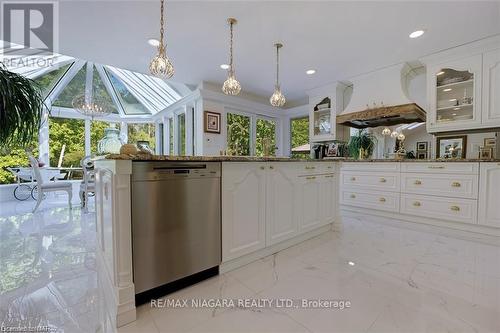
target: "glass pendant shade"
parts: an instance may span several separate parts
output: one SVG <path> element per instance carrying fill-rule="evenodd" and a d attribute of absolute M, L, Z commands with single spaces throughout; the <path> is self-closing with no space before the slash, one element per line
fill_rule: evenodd
<path fill-rule="evenodd" d="M 149 67 L 151 74 L 163 78 L 171 78 L 174 74 L 174 68 L 165 51 L 165 49 L 161 43 L 158 49 L 158 53 L 152 60 Z"/>
<path fill-rule="evenodd" d="M 236 79 L 233 73 L 230 72 L 227 79 L 226 80 L 223 85 L 222 90 L 225 94 L 230 95 L 238 95 L 241 90 L 241 86 L 240 84 Z"/>
<path fill-rule="evenodd" d="M 237 22 L 237 20 L 233 18 L 229 18 L 227 21 L 230 26 L 230 38 L 229 63 L 228 76 L 225 82 L 223 83 L 222 90 L 225 94 L 230 95 L 238 95 L 241 90 L 241 86 L 235 77 L 233 59 L 233 27 Z"/>
<path fill-rule="evenodd" d="M 273 106 L 277 107 L 281 107 L 285 105 L 286 101 L 285 97 L 282 93 L 279 86 L 277 85 L 275 88 L 273 95 L 270 98 L 270 104 Z"/>
<path fill-rule="evenodd" d="M 174 68 L 166 53 L 166 50 L 164 42 L 164 0 L 161 0 L 160 17 L 160 36 L 157 55 L 153 58 L 150 64 L 149 69 L 151 74 L 158 77 L 167 79 L 172 77 L 174 74 Z"/>
<path fill-rule="evenodd" d="M 285 105 L 286 101 L 285 97 L 281 91 L 279 81 L 279 49 L 283 47 L 283 44 L 279 43 L 273 44 L 276 48 L 276 80 L 274 92 L 270 98 L 270 104 L 275 107 L 281 107 Z"/>

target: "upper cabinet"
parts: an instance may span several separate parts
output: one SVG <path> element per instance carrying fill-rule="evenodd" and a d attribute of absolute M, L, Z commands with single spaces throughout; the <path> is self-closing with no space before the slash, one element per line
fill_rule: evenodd
<path fill-rule="evenodd" d="M 427 129 L 430 133 L 479 129 L 496 128 L 500 127 L 500 37 L 495 37 L 441 52 L 422 59 L 427 66 L 427 96 L 428 100 L 427 121 Z"/>
<path fill-rule="evenodd" d="M 485 125 L 499 126 L 500 122 L 500 49 L 495 50 L 484 53 L 483 58 L 483 87 L 482 91 L 483 95 L 482 104 L 482 123 Z"/>
<path fill-rule="evenodd" d="M 336 122 L 334 109 L 332 101 L 328 96 L 319 100 L 315 100 L 315 103 L 312 103 L 309 117 L 310 131 L 310 141 L 314 142 L 321 141 L 330 141 L 335 139 L 335 126 Z"/>
<path fill-rule="evenodd" d="M 462 59 L 431 66 L 428 69 L 428 76 L 427 82 L 428 86 L 429 108 L 427 118 L 428 128 L 429 132 L 434 132 L 476 128 L 481 125 L 481 95 L 482 55 L 480 54 Z"/>

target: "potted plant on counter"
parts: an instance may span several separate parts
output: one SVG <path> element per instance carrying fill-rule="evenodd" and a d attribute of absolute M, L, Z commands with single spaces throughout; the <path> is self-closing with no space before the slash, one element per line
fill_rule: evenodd
<path fill-rule="evenodd" d="M 348 147 L 349 147 L 349 152 L 351 156 L 355 159 L 365 159 L 370 158 L 373 152 L 376 142 L 376 138 L 370 133 L 368 133 L 366 129 L 359 129 L 355 136 L 351 136 Z"/>

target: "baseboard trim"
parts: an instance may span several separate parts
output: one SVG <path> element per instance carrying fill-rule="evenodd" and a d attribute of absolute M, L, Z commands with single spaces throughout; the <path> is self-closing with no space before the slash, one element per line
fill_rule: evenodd
<path fill-rule="evenodd" d="M 225 273 L 255 261 L 271 255 L 278 252 L 324 233 L 332 230 L 332 224 L 328 224 L 295 237 L 290 239 L 243 256 L 226 262 L 223 262 L 220 266 L 220 273 Z"/>

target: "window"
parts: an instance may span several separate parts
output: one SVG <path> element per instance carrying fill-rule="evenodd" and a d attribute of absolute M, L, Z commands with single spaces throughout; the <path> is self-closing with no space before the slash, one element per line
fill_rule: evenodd
<path fill-rule="evenodd" d="M 251 151 L 250 142 L 250 137 L 251 121 L 250 117 L 242 115 L 237 114 L 227 113 L 227 149 L 230 154 L 236 155 L 249 156 Z"/>
<path fill-rule="evenodd" d="M 46 97 L 52 90 L 62 77 L 67 71 L 71 64 L 67 64 L 38 77 L 33 80 L 40 86 L 44 97 Z"/>
<path fill-rule="evenodd" d="M 158 132 L 159 137 L 158 144 L 159 142 L 158 153 L 161 155 L 165 154 L 164 147 L 164 125 L 163 123 L 159 123 L 158 125 L 158 129 L 159 133 Z"/>
<path fill-rule="evenodd" d="M 87 64 L 81 68 L 73 78 L 62 91 L 58 97 L 52 105 L 60 107 L 72 108 L 72 102 L 74 98 L 85 93 L 86 79 L 86 70 Z"/>
<path fill-rule="evenodd" d="M 120 80 L 113 74 L 110 71 L 106 70 L 106 72 L 119 99 L 124 111 L 127 115 L 142 114 L 150 114 L 149 110 L 144 107 L 137 99 L 127 88 L 124 83 Z"/>
<path fill-rule="evenodd" d="M 135 144 L 139 141 L 147 141 L 149 144 L 149 146 L 154 152 L 155 148 L 155 125 L 150 123 L 135 124 L 129 123 L 128 126 L 128 143 Z"/>
<path fill-rule="evenodd" d="M 68 167 L 76 167 L 80 166 L 80 161 L 85 155 L 85 121 L 77 119 L 55 118 L 49 118 L 49 140 L 50 166 L 58 166 L 61 159 L 61 166 Z"/>
<path fill-rule="evenodd" d="M 169 118 L 168 120 L 169 132 L 169 155 L 174 155 L 174 133 L 173 118 Z"/>
<path fill-rule="evenodd" d="M 273 120 L 269 120 L 258 118 L 256 121 L 256 137 L 255 156 L 276 156 L 276 122 Z"/>
<path fill-rule="evenodd" d="M 304 157 L 308 156 L 310 152 L 309 141 L 309 117 L 305 117 L 297 118 L 290 120 L 290 137 L 291 157 Z"/>
<path fill-rule="evenodd" d="M 178 145 L 178 155 L 182 156 L 186 155 L 186 132 L 185 115 L 184 113 L 177 115 L 178 127 L 178 133 L 177 131 L 178 137 L 178 141 L 177 139 Z"/>
<path fill-rule="evenodd" d="M 105 130 L 106 129 L 111 126 L 115 126 L 115 128 L 119 129 L 119 126 L 120 127 L 118 123 L 113 123 L 101 121 L 94 121 L 92 122 L 91 123 L 91 130 L 90 134 L 91 138 L 90 143 L 91 141 L 91 153 L 97 153 L 97 150 L 98 142 L 105 137 Z"/>

